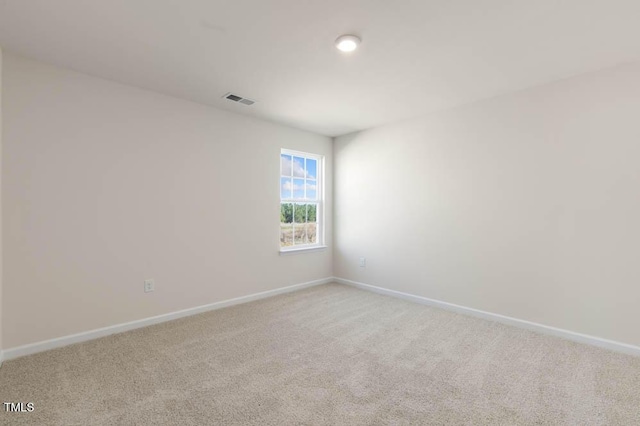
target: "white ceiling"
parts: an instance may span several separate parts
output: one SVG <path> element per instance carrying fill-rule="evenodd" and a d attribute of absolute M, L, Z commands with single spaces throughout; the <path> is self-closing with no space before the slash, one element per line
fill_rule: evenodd
<path fill-rule="evenodd" d="M 108 79 L 333 136 L 408 118 L 593 70 L 640 59 L 640 0 L 107 0 L 0 0 L 0 46 L 13 52 Z M 355 53 L 346 56 L 334 48 L 334 38 L 345 33 L 359 34 L 364 41 Z M 249 108 L 220 98 L 228 91 L 259 101 Z"/>

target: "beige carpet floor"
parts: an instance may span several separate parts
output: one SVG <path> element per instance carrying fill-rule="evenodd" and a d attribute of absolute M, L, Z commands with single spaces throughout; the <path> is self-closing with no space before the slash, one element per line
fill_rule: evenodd
<path fill-rule="evenodd" d="M 640 425 L 640 359 L 335 284 L 329 284 L 248 304 L 223 309 L 6 362 L 0 370 L 0 402 L 34 402 L 35 410 L 30 413 L 0 413 L 1 425 L 227 425 L 347 424 L 511 425 Z"/>

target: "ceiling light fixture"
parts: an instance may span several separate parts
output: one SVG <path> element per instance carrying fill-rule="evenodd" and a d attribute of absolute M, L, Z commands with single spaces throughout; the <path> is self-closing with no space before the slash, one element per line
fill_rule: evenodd
<path fill-rule="evenodd" d="M 345 52 L 351 52 L 355 50 L 361 42 L 360 38 L 354 35 L 342 35 L 336 39 L 335 45 L 340 51 Z"/>

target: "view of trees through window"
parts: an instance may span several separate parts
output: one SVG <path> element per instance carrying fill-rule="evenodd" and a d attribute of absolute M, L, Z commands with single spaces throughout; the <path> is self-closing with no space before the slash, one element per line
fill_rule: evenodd
<path fill-rule="evenodd" d="M 283 151 L 281 155 L 281 166 L 280 189 L 281 198 L 280 229 L 280 247 L 287 247 L 299 245 L 317 244 L 318 231 L 318 208 L 319 204 L 318 191 L 318 158 L 290 153 Z"/>

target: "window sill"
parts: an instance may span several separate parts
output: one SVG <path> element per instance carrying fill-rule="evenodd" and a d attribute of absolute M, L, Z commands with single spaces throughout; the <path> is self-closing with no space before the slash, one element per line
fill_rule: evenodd
<path fill-rule="evenodd" d="M 292 249 L 280 250 L 279 254 L 282 256 L 298 254 L 305 253 L 323 251 L 327 249 L 327 246 L 323 245 L 321 246 L 317 246 L 297 248 Z"/>

